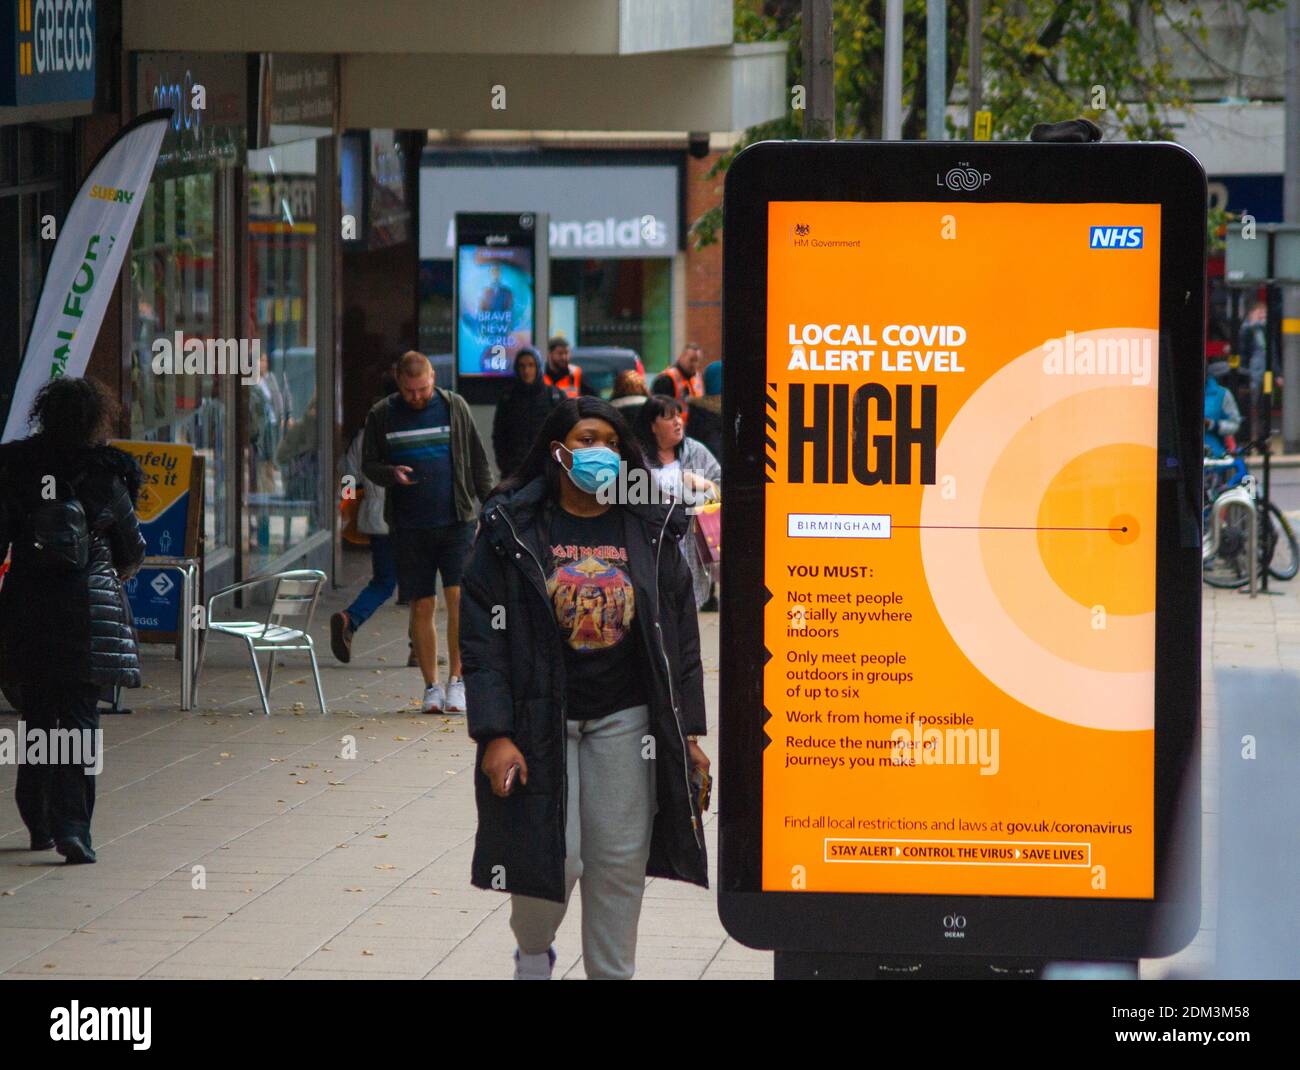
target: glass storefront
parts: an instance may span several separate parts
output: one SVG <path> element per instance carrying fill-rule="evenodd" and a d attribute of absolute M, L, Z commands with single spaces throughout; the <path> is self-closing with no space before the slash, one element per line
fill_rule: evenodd
<path fill-rule="evenodd" d="M 234 386 L 232 377 L 207 374 L 154 374 L 152 362 L 154 340 L 225 338 L 231 295 L 222 277 L 219 235 L 228 233 L 229 199 L 225 172 L 210 171 L 155 177 L 149 187 L 134 234 L 130 265 L 131 291 L 130 438 L 150 441 L 188 443 L 205 461 L 204 528 L 207 554 L 231 545 L 229 526 L 229 415 Z"/>
<path fill-rule="evenodd" d="M 639 354 L 648 372 L 661 370 L 672 362 L 671 345 L 671 261 L 666 259 L 594 260 L 579 261 L 563 260 L 552 261 L 552 295 L 576 297 L 577 319 L 577 346 L 610 346 L 630 348 Z"/>
<path fill-rule="evenodd" d="M 246 286 L 250 323 L 249 338 L 258 340 L 261 356 L 258 382 L 247 390 L 249 442 L 246 448 L 246 500 L 243 512 L 246 574 L 258 572 L 324 527 L 321 506 L 320 420 L 329 418 L 332 398 L 322 406 L 317 395 L 317 305 L 316 142 L 309 140 L 249 152 L 246 177 L 249 231 Z"/>
<path fill-rule="evenodd" d="M 456 213 L 532 210 L 546 213 L 549 226 L 550 282 L 550 329 L 582 347 L 617 347 L 635 350 L 649 373 L 661 370 L 673 362 L 673 269 L 682 265 L 683 252 L 680 216 L 685 157 L 679 150 L 563 149 L 516 146 L 475 149 L 429 145 L 421 156 L 419 248 L 419 349 L 430 354 L 451 352 L 454 320 L 452 264 Z"/>
<path fill-rule="evenodd" d="M 137 113 L 164 104 L 175 108 L 135 232 L 128 306 L 130 433 L 134 439 L 190 443 L 205 460 L 205 574 L 217 585 L 304 563 L 327 563 L 333 514 L 325 508 L 330 493 L 332 392 L 318 400 L 318 383 L 332 384 L 330 290 L 331 229 L 318 230 L 318 206 L 335 202 L 317 170 L 332 178 L 335 158 L 326 140 L 334 123 L 330 113 L 332 57 L 258 57 L 260 108 L 248 108 L 252 58 L 238 53 L 139 53 L 135 55 Z M 193 340 L 224 342 L 208 348 L 207 374 L 154 373 L 155 343 L 163 338 L 177 351 Z M 197 110 L 182 88 L 202 83 L 207 86 L 207 107 Z M 242 359 L 232 367 L 216 358 L 233 346 Z M 327 102 L 323 119 L 309 122 L 317 97 Z M 250 114 L 256 116 L 256 143 L 272 147 L 248 147 Z M 324 286 L 324 311 L 317 300 L 320 286 Z"/>
<path fill-rule="evenodd" d="M 135 229 L 129 264 L 126 331 L 130 352 L 122 396 L 129 401 L 129 438 L 140 440 L 189 444 L 204 463 L 204 568 L 218 584 L 234 580 L 237 398 L 239 374 L 210 366 L 186 372 L 181 364 L 156 375 L 153 365 L 163 339 L 177 355 L 192 341 L 203 341 L 206 354 L 216 353 L 206 343 L 240 338 L 239 296 L 234 269 L 238 249 L 237 206 L 247 127 L 247 61 L 239 54 L 135 53 L 135 113 L 168 106 L 174 110 Z M 201 84 L 207 88 L 207 106 L 199 110 L 186 87 Z"/>
<path fill-rule="evenodd" d="M 27 339 L 36 311 L 42 282 L 55 242 L 42 233 L 49 221 L 63 221 L 69 205 L 67 173 L 72 149 L 71 120 L 49 126 L 33 124 L 0 127 L 0 256 L 8 258 L 9 266 L 0 270 L 0 414 L 7 413 Z"/>
<path fill-rule="evenodd" d="M 576 344 L 580 346 L 625 347 L 637 352 L 648 372 L 661 370 L 673 362 L 671 299 L 672 261 L 666 258 L 622 259 L 551 260 L 551 298 L 572 298 L 576 308 Z M 452 262 L 428 259 L 420 264 L 420 348 L 428 354 L 452 352 L 453 311 L 452 300 Z"/>

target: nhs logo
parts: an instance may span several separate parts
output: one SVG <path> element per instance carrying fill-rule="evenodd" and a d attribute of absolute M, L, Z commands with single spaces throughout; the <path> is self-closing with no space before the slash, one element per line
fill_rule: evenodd
<path fill-rule="evenodd" d="M 1089 247 L 1095 249 L 1139 249 L 1143 247 L 1143 228 L 1139 226 L 1091 226 L 1090 231 Z"/>

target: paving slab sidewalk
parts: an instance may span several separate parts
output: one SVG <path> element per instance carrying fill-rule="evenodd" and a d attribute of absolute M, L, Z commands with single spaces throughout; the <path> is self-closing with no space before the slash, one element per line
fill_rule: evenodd
<path fill-rule="evenodd" d="M 247 978 L 325 977 L 504 978 L 511 974 L 508 898 L 467 883 L 475 821 L 472 785 L 473 748 L 461 717 L 418 713 L 419 671 L 407 668 L 406 612 L 389 603 L 357 634 L 351 664 L 340 666 L 328 652 L 328 616 L 349 602 L 364 574 L 365 560 L 348 555 L 349 588 L 327 592 L 315 626 L 329 715 L 319 715 L 307 662 L 287 654 L 277 671 L 270 719 L 262 716 L 246 655 L 236 642 L 213 641 L 195 712 L 178 712 L 178 665 L 163 647 L 146 647 L 146 687 L 126 694 L 134 714 L 104 719 L 106 751 L 94 826 L 97 866 L 64 867 L 56 854 L 31 854 L 12 801 L 15 768 L 0 766 L 0 977 Z M 1205 916 L 1194 945 L 1171 959 L 1143 963 L 1144 977 L 1208 971 L 1213 962 L 1217 792 L 1213 664 L 1300 669 L 1300 603 L 1295 584 L 1281 597 L 1252 600 L 1231 592 L 1207 591 L 1205 605 Z M 713 891 L 656 879 L 647 884 L 638 951 L 639 978 L 756 979 L 772 977 L 772 954 L 743 947 L 726 935 L 718 919 Z M 710 737 L 717 738 L 718 616 L 701 616 Z M 557 939 L 557 976 L 582 978 L 578 893 Z M 705 823 L 712 865 L 716 866 L 716 814 Z"/>

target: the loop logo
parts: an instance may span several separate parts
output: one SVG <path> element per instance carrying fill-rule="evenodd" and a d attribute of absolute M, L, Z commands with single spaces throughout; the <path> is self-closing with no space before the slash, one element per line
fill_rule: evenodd
<path fill-rule="evenodd" d="M 1091 226 L 1089 232 L 1089 247 L 1095 249 L 1141 249 L 1143 245 L 1143 226 Z"/>
<path fill-rule="evenodd" d="M 981 189 L 992 176 L 988 173 L 982 172 L 964 162 L 944 173 L 937 175 L 937 185 L 952 191 L 972 191 Z"/>

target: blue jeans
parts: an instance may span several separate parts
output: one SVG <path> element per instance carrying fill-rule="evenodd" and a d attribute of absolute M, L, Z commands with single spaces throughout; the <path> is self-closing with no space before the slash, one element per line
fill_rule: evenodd
<path fill-rule="evenodd" d="M 394 594 L 398 584 L 395 560 L 390 536 L 370 535 L 370 544 L 372 563 L 372 578 L 346 610 L 352 629 L 357 630 L 385 602 Z"/>

